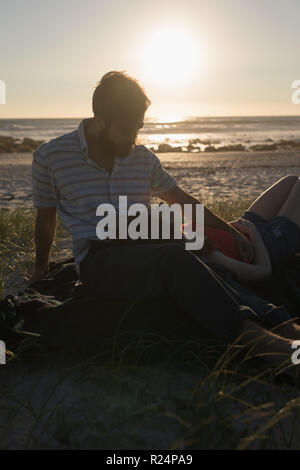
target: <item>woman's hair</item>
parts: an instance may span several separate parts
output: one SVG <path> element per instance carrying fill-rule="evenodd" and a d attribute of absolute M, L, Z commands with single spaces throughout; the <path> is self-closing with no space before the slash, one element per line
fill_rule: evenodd
<path fill-rule="evenodd" d="M 195 254 L 202 256 L 207 256 L 211 254 L 215 250 L 214 245 L 214 243 L 212 239 L 208 237 L 205 237 L 204 243 L 203 247 L 199 250 L 190 250 L 195 252 Z"/>
<path fill-rule="evenodd" d="M 126 120 L 135 121 L 139 119 L 145 112 L 151 103 L 144 90 L 137 80 L 131 77 L 124 71 L 110 71 L 104 75 L 96 87 L 93 94 L 92 105 L 94 115 L 97 114 L 101 115 L 106 119 L 110 120 L 126 118 Z"/>

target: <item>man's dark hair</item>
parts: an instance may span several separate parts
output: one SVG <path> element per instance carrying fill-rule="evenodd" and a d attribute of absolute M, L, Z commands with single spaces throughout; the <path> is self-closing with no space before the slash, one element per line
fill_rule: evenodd
<path fill-rule="evenodd" d="M 144 90 L 137 80 L 131 77 L 124 71 L 110 71 L 104 75 L 96 87 L 93 96 L 92 105 L 94 114 L 102 115 L 105 119 L 111 121 L 115 119 L 127 119 L 131 121 L 135 121 L 143 115 L 151 103 Z"/>

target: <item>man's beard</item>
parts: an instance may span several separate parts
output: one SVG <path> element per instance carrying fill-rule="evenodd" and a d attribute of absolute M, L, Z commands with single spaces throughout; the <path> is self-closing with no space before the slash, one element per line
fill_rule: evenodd
<path fill-rule="evenodd" d="M 118 143 L 116 143 L 112 141 L 108 138 L 106 129 L 105 129 L 100 132 L 99 137 L 101 147 L 104 154 L 108 156 L 115 157 L 125 157 L 129 155 L 133 150 L 133 147 L 135 143 L 135 139 L 130 141 L 125 141 Z"/>

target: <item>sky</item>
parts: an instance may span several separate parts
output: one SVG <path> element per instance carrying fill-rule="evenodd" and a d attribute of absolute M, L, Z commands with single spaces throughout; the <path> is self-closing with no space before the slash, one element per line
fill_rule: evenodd
<path fill-rule="evenodd" d="M 300 0 L 294 0 L 162 0 L 17 0 L 0 0 L 0 79 L 6 85 L 6 104 L 0 104 L 0 118 L 88 117 L 92 115 L 91 101 L 94 88 L 103 75 L 110 70 L 124 70 L 139 81 L 144 88 L 152 103 L 147 112 L 147 117 L 171 118 L 197 116 L 300 115 L 300 106 L 292 103 L 292 82 L 300 79 L 299 47 L 300 41 Z"/>

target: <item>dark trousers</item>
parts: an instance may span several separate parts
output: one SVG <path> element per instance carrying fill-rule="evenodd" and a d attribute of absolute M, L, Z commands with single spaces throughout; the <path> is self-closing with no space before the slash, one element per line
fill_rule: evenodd
<path fill-rule="evenodd" d="M 239 336 L 244 319 L 256 316 L 250 306 L 240 304 L 238 298 L 223 279 L 208 266 L 181 245 L 176 243 L 119 245 L 94 241 L 91 246 L 85 258 L 80 264 L 80 278 L 85 285 L 87 290 L 99 297 L 110 299 L 128 299 L 137 300 L 145 297 L 156 298 L 166 294 L 173 298 L 175 302 L 196 319 L 201 325 L 227 344 Z"/>

